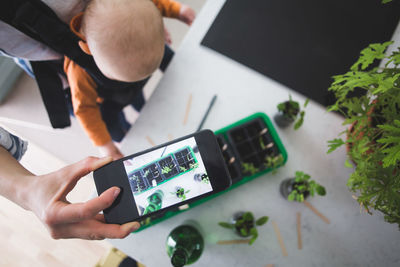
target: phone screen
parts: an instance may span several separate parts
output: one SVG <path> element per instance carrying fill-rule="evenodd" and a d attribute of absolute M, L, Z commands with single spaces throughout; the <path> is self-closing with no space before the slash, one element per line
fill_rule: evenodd
<path fill-rule="evenodd" d="M 138 212 L 140 216 L 145 215 L 184 201 L 204 194 L 213 190 L 194 136 L 190 138 L 174 143 L 168 145 L 133 158 L 127 159 L 123 163 Z"/>

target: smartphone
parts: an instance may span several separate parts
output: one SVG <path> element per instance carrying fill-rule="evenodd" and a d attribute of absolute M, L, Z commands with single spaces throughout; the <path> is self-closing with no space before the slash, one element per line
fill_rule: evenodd
<path fill-rule="evenodd" d="M 116 186 L 122 189 L 112 206 L 103 211 L 107 223 L 114 223 L 121 224 L 132 221 L 139 221 L 147 217 L 163 213 L 168 210 L 177 209 L 181 206 L 226 189 L 231 185 L 231 179 L 215 136 L 211 130 L 203 130 L 198 132 L 112 162 L 94 171 L 94 180 L 99 195 L 110 187 Z"/>

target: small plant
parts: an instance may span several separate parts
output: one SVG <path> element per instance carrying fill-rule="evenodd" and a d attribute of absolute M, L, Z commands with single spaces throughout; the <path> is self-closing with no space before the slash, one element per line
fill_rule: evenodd
<path fill-rule="evenodd" d="M 294 128 L 295 130 L 299 129 L 302 125 L 304 121 L 305 111 L 300 109 L 300 104 L 296 101 L 292 100 L 292 98 L 290 94 L 289 96 L 289 100 L 278 104 L 277 107 L 278 111 L 282 114 L 283 118 L 279 119 L 281 118 L 277 116 L 275 116 L 275 120 L 277 124 L 284 127 L 295 121 Z M 309 102 L 309 99 L 307 99 L 304 104 L 303 107 L 305 109 Z"/>
<path fill-rule="evenodd" d="M 268 216 L 264 216 L 260 218 L 255 221 L 254 217 L 252 213 L 253 212 L 245 212 L 243 213 L 239 213 L 237 217 L 238 218 L 234 218 L 232 223 L 220 222 L 219 223 L 220 226 L 226 228 L 231 229 L 235 229 L 237 233 L 238 234 L 243 237 L 247 237 L 251 236 L 251 238 L 248 245 L 252 245 L 257 238 L 258 236 L 258 232 L 256 228 L 256 226 L 260 226 L 265 224 L 269 220 Z"/>
<path fill-rule="evenodd" d="M 162 169 L 162 174 L 167 174 L 171 171 L 173 170 L 169 167 L 168 166 L 164 166 Z"/>
<path fill-rule="evenodd" d="M 181 187 L 177 187 L 175 191 L 176 192 L 169 192 L 179 198 L 183 201 L 186 200 L 186 193 L 187 195 L 190 191 L 191 190 L 186 190 L 185 192 L 185 189 Z"/>
<path fill-rule="evenodd" d="M 276 156 L 266 156 L 265 158 L 264 165 L 268 168 L 269 168 L 273 170 L 272 173 L 275 174 L 277 170 L 276 169 L 283 164 L 284 160 L 282 154 L 280 154 Z"/>
<path fill-rule="evenodd" d="M 201 176 L 202 182 L 202 183 L 207 184 L 211 183 L 210 182 L 208 175 L 204 174 Z"/>
<path fill-rule="evenodd" d="M 326 195 L 326 191 L 324 187 L 320 185 L 313 180 L 310 180 L 311 176 L 300 171 L 296 171 L 294 181 L 291 187 L 291 191 L 287 198 L 290 202 L 291 201 L 303 202 L 305 198 L 309 195 L 313 197 L 315 193 L 316 193 L 321 196 L 322 196 Z"/>
<path fill-rule="evenodd" d="M 150 170 L 146 170 L 144 173 L 144 177 L 148 178 L 147 177 L 147 176 L 150 172 Z"/>
<path fill-rule="evenodd" d="M 244 173 L 250 173 L 252 175 L 258 172 L 259 170 L 259 169 L 255 167 L 253 163 L 249 163 L 243 162 L 242 165 L 242 169 Z"/>
<path fill-rule="evenodd" d="M 194 169 L 198 167 L 199 167 L 199 163 L 197 162 L 195 163 L 190 163 L 189 166 L 190 169 Z"/>
<path fill-rule="evenodd" d="M 186 172 L 187 170 L 185 167 L 181 166 L 180 167 L 181 172 Z"/>

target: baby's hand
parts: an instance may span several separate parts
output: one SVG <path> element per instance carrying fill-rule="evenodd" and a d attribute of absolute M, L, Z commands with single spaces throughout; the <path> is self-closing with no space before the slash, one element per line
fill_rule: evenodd
<path fill-rule="evenodd" d="M 101 154 L 104 156 L 110 156 L 115 160 L 119 159 L 125 156 L 120 152 L 120 151 L 113 141 L 111 141 L 106 144 L 102 146 L 98 146 L 99 149 Z"/>
<path fill-rule="evenodd" d="M 189 25 L 190 26 L 195 18 L 196 16 L 196 15 L 194 11 L 191 7 L 188 6 L 183 4 L 181 7 L 178 19 L 183 22 Z"/>
<path fill-rule="evenodd" d="M 164 31 L 165 41 L 168 45 L 171 45 L 172 43 L 172 39 L 170 34 L 166 27 L 164 27 Z"/>

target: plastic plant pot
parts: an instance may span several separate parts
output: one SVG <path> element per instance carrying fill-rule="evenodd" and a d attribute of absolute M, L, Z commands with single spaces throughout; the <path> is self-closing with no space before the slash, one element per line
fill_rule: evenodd
<path fill-rule="evenodd" d="M 295 182 L 295 178 L 288 178 L 284 180 L 283 180 L 280 185 L 280 192 L 283 197 L 287 200 L 289 195 L 293 190 L 294 187 L 296 183 Z M 306 192 L 303 192 L 304 198 L 305 200 L 309 195 L 310 194 L 308 191 L 304 191 Z"/>
<path fill-rule="evenodd" d="M 285 128 L 292 124 L 295 120 L 296 119 L 291 118 L 286 115 L 282 113 L 279 113 L 274 116 L 274 120 L 279 127 L 284 128 Z"/>

